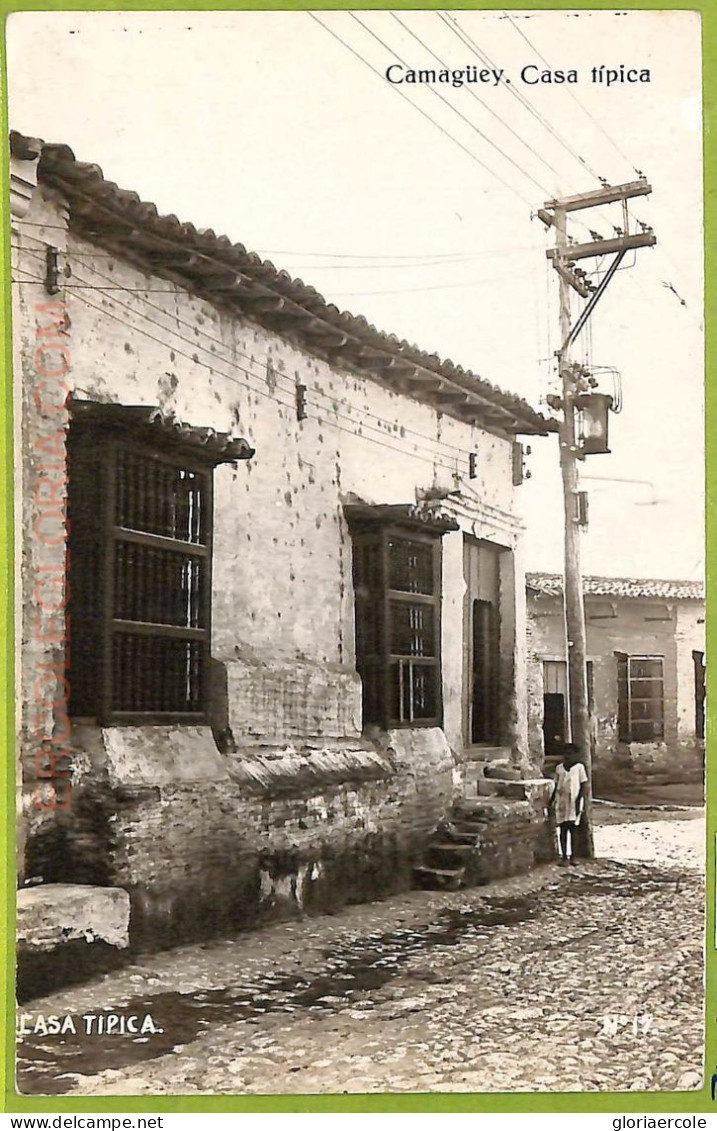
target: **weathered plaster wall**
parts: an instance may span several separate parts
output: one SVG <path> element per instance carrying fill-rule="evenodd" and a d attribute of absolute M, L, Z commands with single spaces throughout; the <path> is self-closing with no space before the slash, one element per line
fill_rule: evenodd
<path fill-rule="evenodd" d="M 695 735 L 694 676 L 692 650 L 704 650 L 704 606 L 703 602 L 642 599 L 596 599 L 586 598 L 587 657 L 593 668 L 593 740 L 594 775 L 596 787 L 648 777 L 668 781 L 695 780 L 703 771 L 703 745 Z M 620 743 L 617 722 L 618 702 L 616 652 L 664 657 L 664 742 Z M 565 659 L 563 612 L 560 599 L 543 595 L 528 597 L 528 666 L 529 742 L 534 758 L 543 757 L 543 661 Z M 616 616 L 607 616 L 611 602 Z"/>
<path fill-rule="evenodd" d="M 57 814 L 53 825 L 29 840 L 30 865 L 47 880 L 123 887 L 132 901 L 130 928 L 133 946 L 152 947 L 229 932 L 271 917 L 330 910 L 349 902 L 378 898 L 411 885 L 411 866 L 452 799 L 452 757 L 441 729 L 421 731 L 418 751 L 402 731 L 383 736 L 379 750 L 367 743 L 334 744 L 308 752 L 277 750 L 247 751 L 235 758 L 219 754 L 209 728 L 75 727 L 74 746 L 78 754 L 74 808 Z"/>
<path fill-rule="evenodd" d="M 215 472 L 213 656 L 244 669 L 235 681 L 245 689 L 255 680 L 256 695 L 235 696 L 234 721 L 240 733 L 252 731 L 259 699 L 283 693 L 274 680 L 283 685 L 288 664 L 307 686 L 305 733 L 314 734 L 316 665 L 325 667 L 341 698 L 353 695 L 354 703 L 337 728 L 356 733 L 351 547 L 342 513 L 342 502 L 353 495 L 372 503 L 413 502 L 425 489 L 452 489 L 459 452 L 478 451 L 478 473 L 457 515 L 463 528 L 482 538 L 515 541 L 518 526 L 512 518 L 511 443 L 435 412 L 364 377 L 338 370 L 250 322 L 241 322 L 157 279 L 148 277 L 69 235 L 66 244 L 72 286 L 97 288 L 67 290 L 57 298 L 66 304 L 71 366 L 62 383 L 80 396 L 157 405 L 188 421 L 243 435 L 258 449 L 253 460 Z M 26 449 L 36 447 L 38 432 L 55 430 L 61 412 L 36 410 L 31 373 L 37 338 L 37 302 L 48 297 L 35 285 L 18 287 L 19 363 L 25 378 Z M 446 673 L 460 666 L 462 577 L 458 573 L 460 534 L 444 538 L 445 557 L 443 637 Z M 32 236 L 18 235 L 25 247 L 18 269 L 38 282 L 44 274 L 43 231 L 35 227 Z M 308 419 L 296 421 L 295 384 L 306 384 Z M 57 208 L 35 202 L 29 218 L 58 223 Z M 447 677 L 446 715 L 452 719 L 460 681 Z M 452 742 L 460 740 L 460 726 L 447 722 Z M 31 546 L 29 566 L 37 567 L 40 548 Z M 253 717 L 242 719 L 238 702 L 244 699 Z M 297 731 L 301 725 L 294 706 L 290 726 Z M 53 242 L 62 249 L 62 234 L 51 229 Z M 34 518 L 32 507 L 25 507 L 26 529 Z M 323 701 L 328 690 L 318 683 L 316 694 Z"/>
<path fill-rule="evenodd" d="M 688 746 L 694 741 L 696 716 L 695 701 L 695 672 L 693 651 L 705 653 L 705 608 L 703 602 L 681 602 L 676 607 L 676 633 L 675 631 L 677 670 L 677 729 L 679 742 Z"/>
<path fill-rule="evenodd" d="M 197 902 L 222 904 L 221 892 L 232 889 L 227 921 L 247 920 L 268 897 L 283 866 L 260 863 L 285 851 L 293 898 L 320 875 L 332 876 L 349 900 L 377 892 L 406 881 L 409 853 L 450 801 L 453 748 L 462 746 L 462 533 L 444 538 L 443 642 L 445 733 L 409 730 L 392 737 L 378 778 L 373 754 L 361 740 L 360 683 L 355 671 L 351 546 L 341 506 L 351 498 L 373 503 L 415 502 L 427 490 L 454 490 L 456 471 L 467 474 L 467 452 L 478 452 L 478 475 L 459 502 L 446 500 L 464 531 L 514 549 L 521 529 L 512 514 L 511 442 L 450 418 L 357 374 L 336 368 L 254 323 L 226 313 L 65 233 L 62 202 L 39 190 L 26 217 L 33 225 L 14 233 L 17 278 L 14 310 L 19 419 L 23 420 L 22 702 L 27 814 L 31 823 L 29 871 L 51 878 L 118 884 L 131 890 L 136 931 L 159 934 L 163 916 L 188 925 L 197 921 Z M 218 731 L 229 725 L 234 739 L 222 757 L 204 736 L 220 771 L 184 780 L 180 753 L 187 729 L 172 728 L 169 763 L 158 727 L 143 734 L 140 758 L 120 771 L 118 749 L 106 735 L 71 732 L 63 694 L 65 569 L 65 395 L 159 407 L 191 423 L 243 436 L 257 449 L 253 460 L 215 470 L 213 627 L 214 719 Z M 509 616 L 501 648 L 511 667 L 524 630 L 522 600 L 513 615 L 515 559 L 507 553 L 502 581 Z M 49 299 L 42 286 L 46 244 L 60 248 L 63 290 Z M 508 742 L 526 749 L 525 718 L 513 704 Z M 307 418 L 297 420 L 296 385 L 306 386 Z M 346 860 L 363 856 L 369 863 L 349 881 Z M 141 782 L 141 764 L 168 778 Z M 37 605 L 40 581 L 53 601 Z"/>

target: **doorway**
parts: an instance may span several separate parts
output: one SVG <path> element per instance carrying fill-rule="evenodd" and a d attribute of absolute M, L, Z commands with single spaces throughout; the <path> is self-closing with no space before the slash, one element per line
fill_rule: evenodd
<path fill-rule="evenodd" d="M 472 655 L 471 744 L 489 744 L 498 742 L 497 711 L 497 670 L 499 654 L 497 631 L 497 609 L 487 600 L 475 599 L 472 604 Z"/>
<path fill-rule="evenodd" d="M 506 551 L 502 548 L 464 536 L 464 577 L 466 585 L 464 612 L 464 732 L 466 745 L 498 745 L 501 737 L 500 697 L 500 555 Z"/>
<path fill-rule="evenodd" d="M 569 734 L 567 701 L 567 676 L 565 661 L 543 661 L 543 734 L 545 756 L 551 756 L 560 754 Z"/>
<path fill-rule="evenodd" d="M 545 660 L 543 664 L 543 728 L 544 750 L 546 757 L 562 755 L 563 745 L 568 741 L 569 735 L 567 666 L 565 661 Z M 589 715 L 593 714 L 593 663 L 589 659 L 586 663 L 586 672 Z"/>
<path fill-rule="evenodd" d="M 705 720 L 706 672 L 704 651 L 692 651 L 694 670 L 695 710 L 695 735 L 698 740 L 705 740 Z"/>

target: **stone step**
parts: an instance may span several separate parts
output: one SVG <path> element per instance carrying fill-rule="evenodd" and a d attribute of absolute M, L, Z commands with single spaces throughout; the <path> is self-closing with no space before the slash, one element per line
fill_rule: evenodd
<path fill-rule="evenodd" d="M 17 996 L 22 1003 L 55 991 L 61 986 L 70 986 L 108 972 L 121 965 L 129 947 L 130 897 L 125 889 L 76 884 L 51 884 L 21 888 L 17 894 Z"/>
<path fill-rule="evenodd" d="M 493 762 L 500 762 L 505 764 L 509 764 L 511 759 L 511 750 L 510 746 L 491 745 L 481 745 L 469 749 L 464 756 L 466 760 L 465 765 L 477 764 L 482 765 Z"/>
<path fill-rule="evenodd" d="M 465 831 L 453 825 L 448 828 L 441 829 L 442 834 L 450 838 L 452 844 L 469 847 L 475 847 L 479 833 L 477 829 L 470 828 Z"/>
<path fill-rule="evenodd" d="M 497 788 L 497 784 L 485 775 L 486 763 L 469 763 L 463 764 L 462 771 L 462 779 L 465 787 L 473 791 L 477 790 L 480 793 Z"/>
<path fill-rule="evenodd" d="M 423 861 L 428 867 L 442 869 L 457 869 L 467 864 L 477 851 L 477 844 L 473 843 L 458 845 L 454 843 L 430 843 Z"/>
<path fill-rule="evenodd" d="M 453 868 L 446 868 L 432 867 L 425 865 L 416 865 L 413 871 L 420 873 L 440 876 L 448 878 L 458 876 L 462 876 L 465 870 L 465 867 Z"/>
<path fill-rule="evenodd" d="M 521 772 L 519 768 L 506 761 L 497 761 L 487 765 L 485 771 L 486 777 L 490 779 L 517 781 L 521 780 Z"/>
<path fill-rule="evenodd" d="M 484 841 L 486 837 L 490 838 L 503 836 L 508 838 L 517 836 L 528 835 L 536 823 L 522 818 L 518 820 L 474 821 L 455 819 L 452 835 L 461 836 L 461 843 L 468 843 L 468 838 L 480 842 Z"/>
<path fill-rule="evenodd" d="M 528 797 L 528 792 L 525 781 L 508 781 L 496 781 L 499 788 L 499 795 L 510 800 L 526 800 Z"/>
<path fill-rule="evenodd" d="M 451 814 L 452 821 L 462 820 L 491 821 L 498 819 L 521 819 L 525 816 L 529 816 L 531 809 L 530 803 L 523 798 L 515 797 L 496 796 L 492 797 L 462 799 L 454 804 Z"/>
<path fill-rule="evenodd" d="M 427 887 L 436 890 L 458 890 L 465 875 L 465 867 L 447 868 L 432 867 L 425 865 L 414 866 L 414 875 L 422 887 Z"/>
<path fill-rule="evenodd" d="M 451 839 L 458 839 L 462 842 L 467 838 L 474 838 L 481 832 L 485 822 L 481 823 L 475 822 L 455 814 L 448 825 L 444 825 L 436 834 L 442 836 L 447 836 Z"/>
<path fill-rule="evenodd" d="M 495 814 L 502 814 L 510 811 L 510 802 L 506 799 L 498 796 L 469 799 L 463 799 L 455 803 L 451 814 L 454 819 L 479 819 L 487 820 L 494 819 Z"/>
<path fill-rule="evenodd" d="M 477 779 L 475 783 L 477 793 L 479 797 L 492 796 L 496 796 L 500 795 L 504 783 L 498 780 L 483 777 Z"/>

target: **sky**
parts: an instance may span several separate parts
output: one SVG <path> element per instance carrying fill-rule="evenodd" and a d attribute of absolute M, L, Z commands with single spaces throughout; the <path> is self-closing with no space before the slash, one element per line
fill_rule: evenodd
<path fill-rule="evenodd" d="M 610 416 L 610 454 L 586 458 L 581 471 L 590 502 L 590 524 L 583 538 L 584 573 L 697 578 L 703 569 L 703 426 L 701 80 L 699 14 L 687 12 L 510 12 L 450 11 L 75 13 L 14 13 L 7 20 L 10 128 L 72 147 L 78 160 L 98 163 L 108 178 L 183 219 L 230 236 L 316 288 L 343 309 L 363 314 L 376 326 L 453 360 L 545 410 L 544 397 L 557 389 L 554 356 L 558 343 L 557 278 L 545 255 L 552 238 L 534 212 L 547 200 L 633 179 L 643 171 L 654 191 L 630 203 L 630 230 L 640 221 L 655 228 L 657 247 L 630 254 L 611 282 L 572 355 L 595 366 L 602 392 L 622 391 L 622 412 Z M 517 493 L 527 527 L 525 557 L 528 569 L 562 569 L 562 504 L 555 438 L 531 442 L 530 478 Z M 501 83 L 413 85 L 387 82 L 385 71 L 398 78 L 409 68 L 504 70 Z M 579 242 L 624 224 L 621 205 L 573 214 L 568 232 Z M 592 67 L 649 72 L 650 82 L 593 82 Z M 556 72 L 576 71 L 577 83 L 556 83 Z M 606 269 L 604 260 L 583 262 L 585 270 Z M 584 303 L 574 295 L 573 319 Z"/>

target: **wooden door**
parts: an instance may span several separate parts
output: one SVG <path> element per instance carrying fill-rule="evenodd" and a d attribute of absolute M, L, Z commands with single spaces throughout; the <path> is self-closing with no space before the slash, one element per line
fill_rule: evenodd
<path fill-rule="evenodd" d="M 464 574 L 466 585 L 464 625 L 464 734 L 467 745 L 497 745 L 500 740 L 500 722 L 499 671 L 500 659 L 499 556 L 503 549 L 465 536 L 464 541 Z"/>

